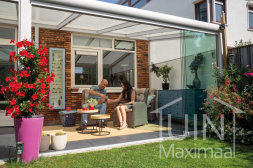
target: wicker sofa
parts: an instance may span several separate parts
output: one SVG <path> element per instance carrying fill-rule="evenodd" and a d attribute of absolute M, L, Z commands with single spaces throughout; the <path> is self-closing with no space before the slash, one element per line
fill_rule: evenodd
<path fill-rule="evenodd" d="M 126 111 L 127 123 L 129 127 L 133 127 L 134 128 L 141 125 L 148 124 L 147 115 L 147 103 L 148 93 L 149 89 L 143 88 L 139 89 L 135 89 L 136 93 L 136 97 L 135 102 L 133 105 L 132 109 L 130 109 Z M 118 119 L 116 110 L 115 110 L 119 103 L 114 103 L 113 123 L 113 125 L 114 127 L 119 126 L 119 121 Z"/>
<path fill-rule="evenodd" d="M 156 108 L 157 110 L 156 103 L 157 105 L 156 99 L 157 101 L 157 90 L 155 89 L 150 89 L 149 92 L 148 96 L 155 95 L 156 95 L 155 99 L 151 100 L 150 105 L 147 106 L 147 112 L 148 120 L 152 122 L 152 121 L 156 119 L 156 113 L 149 113 L 155 110 Z"/>
<path fill-rule="evenodd" d="M 82 91 L 82 103 L 81 107 L 84 103 L 85 105 L 86 99 L 87 101 L 89 94 L 89 90 L 91 89 L 86 89 Z M 92 125 L 93 123 L 93 122 L 90 117 L 90 115 L 93 115 L 91 114 L 86 114 L 88 115 L 87 118 L 87 125 Z M 106 121 L 105 119 L 104 124 L 107 125 L 107 120 Z M 98 121 L 95 120 L 94 122 L 96 125 Z M 107 114 L 107 111 L 106 112 Z"/>

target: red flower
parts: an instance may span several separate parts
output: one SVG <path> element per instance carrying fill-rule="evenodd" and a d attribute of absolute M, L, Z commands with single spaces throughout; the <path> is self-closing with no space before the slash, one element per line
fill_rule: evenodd
<path fill-rule="evenodd" d="M 30 59 L 32 57 L 31 54 L 32 53 L 28 53 L 24 56 L 28 59 Z"/>
<path fill-rule="evenodd" d="M 24 56 L 28 53 L 26 50 L 23 50 L 19 52 L 19 55 Z"/>
<path fill-rule="evenodd" d="M 39 103 L 36 102 L 35 105 L 37 108 L 39 105 Z"/>
<path fill-rule="evenodd" d="M 21 77 L 25 77 L 23 76 L 28 77 L 30 76 L 30 75 L 28 71 L 26 69 L 25 71 L 21 71 L 20 76 Z"/>
<path fill-rule="evenodd" d="M 51 77 L 55 77 L 55 75 L 51 70 Z"/>
<path fill-rule="evenodd" d="M 6 77 L 5 81 L 8 82 L 10 81 L 10 77 Z"/>
<path fill-rule="evenodd" d="M 33 107 L 33 103 L 29 102 L 29 106 L 32 107 Z"/>
<path fill-rule="evenodd" d="M 12 113 L 13 113 L 13 109 L 12 108 L 8 108 L 7 110 L 6 108 L 6 116 Z"/>
<path fill-rule="evenodd" d="M 12 57 L 13 57 L 17 54 L 15 53 L 17 52 L 14 51 L 10 52 L 9 56 Z"/>
<path fill-rule="evenodd" d="M 44 48 L 44 53 L 47 54 L 48 54 L 48 50 L 45 46 Z"/>
<path fill-rule="evenodd" d="M 32 46 L 33 46 L 33 43 L 32 43 L 27 40 L 26 39 L 25 44 L 27 47 Z"/>
<path fill-rule="evenodd" d="M 17 102 L 13 99 L 9 99 L 11 100 L 8 100 L 11 105 L 15 105 L 16 103 Z"/>
<path fill-rule="evenodd" d="M 16 83 L 15 86 L 18 90 L 19 89 L 21 88 L 21 84 L 20 83 Z"/>
<path fill-rule="evenodd" d="M 43 55 L 44 54 L 44 50 L 39 49 L 38 53 L 39 55 Z"/>
<path fill-rule="evenodd" d="M 24 97 L 25 96 L 25 92 L 21 91 L 16 94 L 19 96 Z"/>
<path fill-rule="evenodd" d="M 15 39 L 14 39 L 9 42 L 11 43 L 15 43 Z"/>
<path fill-rule="evenodd" d="M 35 55 L 31 55 L 31 58 L 35 58 Z"/>
<path fill-rule="evenodd" d="M 18 42 L 16 44 L 18 48 L 20 48 L 24 46 L 24 42 L 22 41 Z"/>
<path fill-rule="evenodd" d="M 9 74 L 10 73 L 14 71 L 14 67 L 13 69 L 12 67 L 8 69 Z"/>
<path fill-rule="evenodd" d="M 53 106 L 51 104 L 50 109 L 53 110 Z"/>
<path fill-rule="evenodd" d="M 17 78 L 16 77 L 12 77 L 12 80 L 16 81 Z"/>
<path fill-rule="evenodd" d="M 43 48 L 41 47 L 43 46 L 39 45 L 39 49 Z"/>
<path fill-rule="evenodd" d="M 44 95 L 41 100 L 41 102 L 43 102 L 47 99 L 46 98 Z"/>
<path fill-rule="evenodd" d="M 43 83 L 43 78 L 39 79 L 38 80 L 39 83 Z"/>
<path fill-rule="evenodd" d="M 46 89 L 46 84 L 42 83 L 41 86 L 42 89 Z"/>
<path fill-rule="evenodd" d="M 47 107 L 51 106 L 49 105 L 51 104 L 47 103 Z"/>
<path fill-rule="evenodd" d="M 36 93 L 32 95 L 32 99 L 35 100 L 39 99 L 38 98 L 38 95 Z"/>
<path fill-rule="evenodd" d="M 32 112 L 32 107 L 28 108 L 28 111 L 31 112 Z"/>
<path fill-rule="evenodd" d="M 25 83 L 24 86 L 25 88 L 29 88 L 29 84 L 27 83 Z"/>
<path fill-rule="evenodd" d="M 45 94 L 45 90 L 43 89 L 41 89 L 41 94 L 45 95 L 43 94 Z"/>

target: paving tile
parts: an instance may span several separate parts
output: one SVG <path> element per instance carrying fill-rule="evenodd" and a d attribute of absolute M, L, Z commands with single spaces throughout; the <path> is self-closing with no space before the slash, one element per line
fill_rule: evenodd
<path fill-rule="evenodd" d="M 11 134 L 15 134 L 15 132 L 14 127 L 0 127 L 0 135 Z"/>
<path fill-rule="evenodd" d="M 0 148 L 1 153 L 0 151 L 0 159 L 3 159 L 16 157 L 15 149 L 16 148 L 12 147 L 11 148 L 2 146 Z"/>
<path fill-rule="evenodd" d="M 107 138 L 105 138 L 93 139 L 86 140 L 89 141 L 92 145 L 97 146 L 109 145 L 113 144 L 124 143 L 127 142 L 121 138 L 117 137 L 111 137 Z"/>
<path fill-rule="evenodd" d="M 135 134 L 129 135 L 117 136 L 120 138 L 128 142 L 135 141 L 145 140 L 150 139 L 159 138 L 159 136 L 158 132 L 151 132 L 153 133 L 149 133 Z"/>

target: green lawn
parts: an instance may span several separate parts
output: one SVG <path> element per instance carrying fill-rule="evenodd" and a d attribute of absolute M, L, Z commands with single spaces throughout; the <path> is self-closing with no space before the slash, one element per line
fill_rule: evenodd
<path fill-rule="evenodd" d="M 208 167 L 252 167 L 253 161 L 253 146 L 236 145 L 236 153 L 235 158 L 224 158 L 224 153 L 222 154 L 222 158 L 212 158 L 211 151 L 210 149 L 206 151 L 206 157 L 203 149 L 198 152 L 198 148 L 208 148 L 213 149 L 213 156 L 221 156 L 219 148 L 226 152 L 226 156 L 229 156 L 229 150 L 224 148 L 231 148 L 233 147 L 231 143 L 227 143 L 223 141 L 212 139 L 203 140 L 200 136 L 196 142 L 193 138 L 194 137 L 190 137 L 180 141 L 176 140 L 168 140 L 161 143 L 155 143 L 146 144 L 135 146 L 124 147 L 120 148 L 116 148 L 109 150 L 98 151 L 75 154 L 70 154 L 61 156 L 47 157 L 40 157 L 37 162 L 32 162 L 28 165 L 12 162 L 8 163 L 2 166 L 13 167 L 50 167 L 54 168 L 69 167 L 105 167 L 103 168 L 110 167 L 159 167 Z M 160 150 L 161 144 L 167 153 L 174 143 L 174 159 L 171 151 L 167 158 L 162 149 L 162 154 L 160 159 Z M 187 153 L 186 150 L 182 151 L 176 148 L 187 148 Z M 194 152 L 196 147 L 197 151 L 196 158 L 191 158 L 195 157 Z M 183 154 L 184 158 L 176 158 L 176 156 L 181 157 Z M 188 152 L 193 156 L 186 156 Z M 191 147 L 194 149 L 190 152 Z M 199 158 L 197 157 L 199 152 Z"/>

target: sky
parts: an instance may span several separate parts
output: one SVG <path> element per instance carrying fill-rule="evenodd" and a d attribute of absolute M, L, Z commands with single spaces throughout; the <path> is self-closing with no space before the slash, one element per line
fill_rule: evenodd
<path fill-rule="evenodd" d="M 118 1 L 119 0 L 97 0 L 100 1 L 112 3 L 114 3 Z"/>

